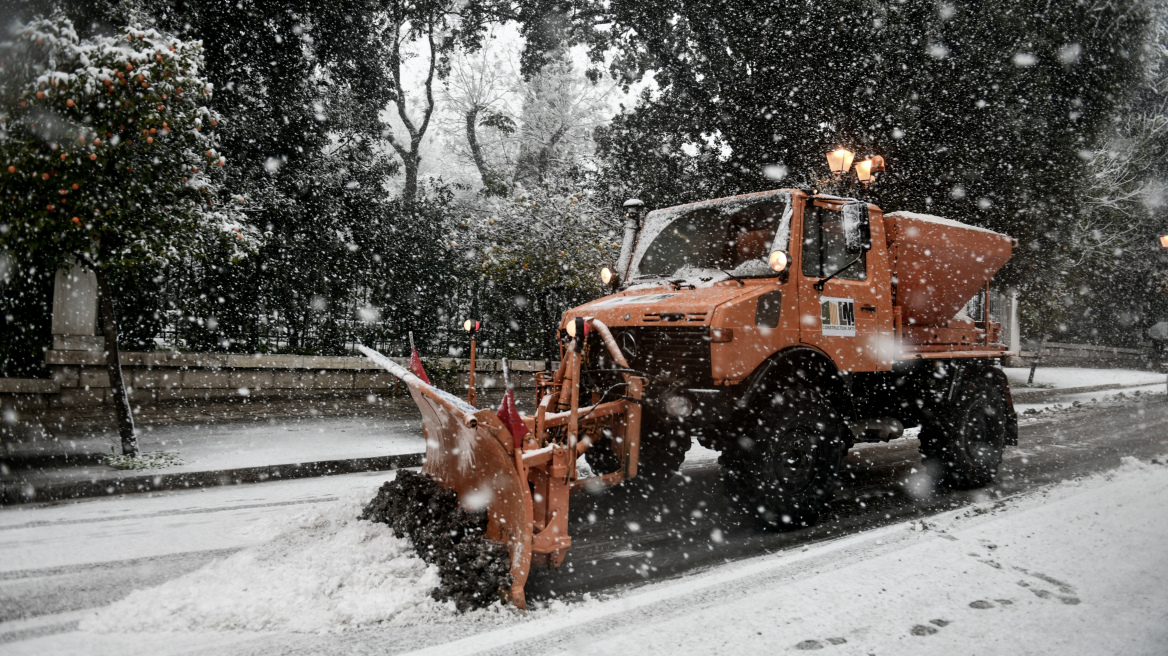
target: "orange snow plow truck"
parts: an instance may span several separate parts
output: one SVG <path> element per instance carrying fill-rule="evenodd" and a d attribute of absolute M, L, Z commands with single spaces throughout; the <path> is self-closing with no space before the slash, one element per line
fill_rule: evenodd
<path fill-rule="evenodd" d="M 720 453 L 727 495 L 743 511 L 768 528 L 802 527 L 816 523 L 839 486 L 845 455 L 854 443 L 891 440 L 917 425 L 925 467 L 938 482 L 957 487 L 982 487 L 994 478 L 1005 446 L 1017 443 L 1017 422 L 1006 377 L 997 364 L 1007 349 L 1000 343 L 1001 326 L 985 312 L 970 318 L 964 309 L 1008 260 L 1016 243 L 1011 237 L 941 218 L 904 212 L 886 214 L 869 202 L 786 189 L 702 202 L 640 214 L 639 201 L 628 201 L 621 261 L 601 274 L 614 293 L 566 312 L 559 327 L 562 361 L 555 373 L 537 374 L 536 409 L 513 434 L 492 410 L 480 410 L 432 386 L 372 350 L 365 352 L 404 381 L 422 412 L 427 447 L 423 472 L 456 493 L 463 508 L 487 511 L 486 536 L 507 545 L 511 560 L 511 603 L 524 606 L 524 585 L 533 564 L 560 565 L 570 544 L 570 495 L 639 478 L 648 489 L 676 473 L 694 439 Z"/>

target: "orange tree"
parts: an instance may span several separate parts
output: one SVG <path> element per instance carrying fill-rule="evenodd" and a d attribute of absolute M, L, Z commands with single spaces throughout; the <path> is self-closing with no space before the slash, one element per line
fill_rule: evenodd
<path fill-rule="evenodd" d="M 115 312 L 117 290 L 110 289 L 110 272 L 193 255 L 221 240 L 229 240 L 242 255 L 256 235 L 218 195 L 225 159 L 216 148 L 215 129 L 222 120 L 209 106 L 212 88 L 201 76 L 202 43 L 182 40 L 153 30 L 128 27 L 112 35 L 80 40 L 68 19 L 56 15 L 24 24 L 0 48 L 0 247 L 15 258 L 37 257 L 53 266 L 80 265 L 96 273 L 112 391 L 125 455 L 137 453 L 132 415 L 120 370 Z"/>

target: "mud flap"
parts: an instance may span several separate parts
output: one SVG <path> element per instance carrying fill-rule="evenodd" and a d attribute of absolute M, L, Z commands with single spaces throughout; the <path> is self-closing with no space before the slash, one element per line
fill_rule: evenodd
<path fill-rule="evenodd" d="M 422 381 L 408 370 L 371 349 L 358 346 L 364 354 L 405 383 L 422 415 L 426 449 L 422 472 L 457 494 L 460 506 L 469 511 L 486 511 L 488 520 L 485 536 L 503 544 L 508 548 L 512 580 L 510 603 L 519 608 L 525 608 L 524 587 L 531 569 L 533 524 L 532 502 L 525 469 L 515 453 L 511 434 L 491 410 L 477 410 L 463 401 Z"/>

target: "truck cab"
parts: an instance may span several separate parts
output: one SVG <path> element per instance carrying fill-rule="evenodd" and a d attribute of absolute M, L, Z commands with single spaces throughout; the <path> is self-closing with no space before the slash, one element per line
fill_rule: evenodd
<path fill-rule="evenodd" d="M 655 210 L 627 230 L 621 261 L 609 274 L 614 293 L 564 313 L 562 335 L 578 317 L 606 324 L 630 367 L 647 380 L 640 442 L 642 471 L 652 486 L 676 470 L 694 438 L 722 453 L 728 491 L 755 509 L 764 525 L 782 527 L 813 523 L 838 486 L 843 457 L 854 442 L 898 438 L 906 427 L 921 426 L 922 454 L 939 482 L 969 488 L 992 481 L 1004 447 L 1016 440 L 1016 424 L 1006 379 L 995 363 L 1007 350 L 998 341 L 1001 328 L 986 315 L 975 320 L 961 310 L 1009 258 L 1015 242 L 1007 236 L 937 217 L 908 213 L 885 214 L 879 207 L 859 199 L 782 189 Z M 598 400 L 611 387 L 613 366 L 600 347 L 589 349 L 582 381 Z M 603 435 L 588 458 L 601 471 L 607 464 Z"/>

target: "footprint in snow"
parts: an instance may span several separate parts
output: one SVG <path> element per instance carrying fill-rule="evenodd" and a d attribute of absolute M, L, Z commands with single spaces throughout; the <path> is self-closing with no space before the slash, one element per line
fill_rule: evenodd
<path fill-rule="evenodd" d="M 935 634 L 938 630 L 931 626 L 919 624 L 912 627 L 910 631 L 911 634 L 917 636 L 925 636 Z"/>
<path fill-rule="evenodd" d="M 795 645 L 795 648 L 799 650 L 816 650 L 824 648 L 823 644 L 817 640 L 809 639 L 810 640 L 805 640 Z M 848 641 L 842 637 L 833 637 L 825 639 L 831 645 L 837 645 L 844 644 Z"/>
<path fill-rule="evenodd" d="M 941 619 L 933 619 L 928 622 L 935 626 L 931 626 L 924 624 L 920 624 L 913 626 L 910 630 L 910 634 L 917 636 L 924 636 L 936 634 L 939 629 L 934 627 L 944 627 L 951 623 L 947 620 Z"/>
<path fill-rule="evenodd" d="M 1076 596 L 1064 594 L 1062 595 L 1057 595 L 1045 589 L 1031 587 L 1030 584 L 1024 581 L 1019 581 L 1018 585 L 1026 588 L 1041 599 L 1057 599 L 1067 605 L 1078 605 L 1082 601 Z"/>

